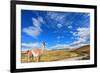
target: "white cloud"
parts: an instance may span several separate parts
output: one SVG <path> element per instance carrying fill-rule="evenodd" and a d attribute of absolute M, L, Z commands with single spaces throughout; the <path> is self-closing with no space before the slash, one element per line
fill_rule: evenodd
<path fill-rule="evenodd" d="M 79 33 L 77 32 L 69 32 L 72 33 L 74 36 L 79 36 L 77 34 Z"/>
<path fill-rule="evenodd" d="M 24 28 L 23 31 L 24 32 L 28 35 L 33 37 L 36 38 L 40 35 L 41 30 L 35 27 L 31 26 L 30 27 Z"/>
<path fill-rule="evenodd" d="M 62 13 L 52 12 L 48 12 L 47 14 L 47 18 L 48 16 L 49 18 L 61 23 L 63 23 L 65 20 L 66 15 Z"/>
<path fill-rule="evenodd" d="M 41 48 L 43 46 L 41 44 L 36 42 L 37 43 L 23 43 L 21 44 L 22 48 L 22 51 L 25 51 L 36 48 Z"/>
<path fill-rule="evenodd" d="M 39 43 L 22 43 L 22 46 L 31 47 L 38 47 L 39 45 Z"/>
<path fill-rule="evenodd" d="M 41 30 L 40 26 L 41 28 L 41 26 L 44 22 L 43 18 L 41 17 L 33 18 L 35 17 L 32 18 L 33 26 Z"/>
<path fill-rule="evenodd" d="M 81 38 L 88 37 L 89 37 L 90 33 L 90 29 L 88 28 L 79 28 L 77 29 L 78 33 L 77 35 L 81 37 Z"/>
<path fill-rule="evenodd" d="M 41 23 L 45 23 L 45 22 L 42 17 L 39 16 L 38 19 Z"/>
<path fill-rule="evenodd" d="M 52 20 L 55 21 L 56 24 L 55 25 L 54 24 L 52 24 L 52 21 L 51 22 L 52 27 L 55 27 L 55 25 L 59 28 L 63 27 L 63 26 L 68 26 L 68 25 L 71 25 L 73 22 L 67 19 L 69 19 L 69 14 L 65 14 L 65 13 L 59 13 L 59 12 L 47 12 L 47 16 L 46 16 L 48 20 Z M 69 26 L 68 28 L 72 28 L 72 26 Z M 58 24 L 57 24 L 58 23 Z"/>
<path fill-rule="evenodd" d="M 73 44 L 82 43 L 89 43 L 90 35 L 90 29 L 88 28 L 78 28 L 76 33 L 75 31 L 73 34 L 75 36 L 77 36 L 76 41 L 73 42 Z"/>
<path fill-rule="evenodd" d="M 71 34 L 73 34 L 73 36 L 78 36 L 77 33 L 78 32 L 70 31 Z"/>
<path fill-rule="evenodd" d="M 57 24 L 57 27 L 60 28 L 64 25 L 61 24 Z"/>
<path fill-rule="evenodd" d="M 32 18 L 33 25 L 38 28 L 40 28 L 41 25 L 39 20 L 35 18 Z"/>
<path fill-rule="evenodd" d="M 30 27 L 23 28 L 23 32 L 24 32 L 28 35 L 33 37 L 36 38 L 39 36 L 42 31 L 41 26 L 43 22 L 44 24 L 44 21 L 42 17 L 37 17 L 39 18 L 32 18 L 33 26 L 28 26 Z"/>
<path fill-rule="evenodd" d="M 72 26 L 68 26 L 69 29 L 72 29 Z"/>

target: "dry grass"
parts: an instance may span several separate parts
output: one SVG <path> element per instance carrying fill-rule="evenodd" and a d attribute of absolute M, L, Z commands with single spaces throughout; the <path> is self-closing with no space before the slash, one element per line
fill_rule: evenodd
<path fill-rule="evenodd" d="M 86 47 L 82 47 L 71 51 L 64 50 L 66 49 L 60 50 L 46 50 L 42 56 L 41 55 L 40 62 L 44 62 L 55 61 L 66 59 L 71 58 L 82 56 L 82 55 L 87 54 L 88 56 L 87 60 L 88 58 L 89 60 L 90 54 L 90 46 L 84 46 Z M 28 62 L 27 59 L 27 55 L 23 53 L 21 53 L 21 62 L 23 63 L 27 63 Z M 34 62 L 34 59 L 31 59 L 31 62 Z"/>

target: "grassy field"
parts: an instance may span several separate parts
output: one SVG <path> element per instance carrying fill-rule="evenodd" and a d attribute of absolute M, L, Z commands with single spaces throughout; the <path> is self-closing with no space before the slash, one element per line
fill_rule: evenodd
<path fill-rule="evenodd" d="M 87 57 L 82 59 L 82 60 L 87 59 L 91 58 L 90 57 L 90 46 L 85 46 L 74 50 L 70 50 L 70 51 L 65 49 L 59 50 L 46 50 L 42 56 L 41 55 L 40 62 L 46 62 L 53 61 L 57 61 L 71 58 L 83 56 L 84 56 L 86 53 Z M 23 63 L 27 63 L 28 62 L 27 57 L 27 55 L 23 53 L 21 53 L 21 62 Z M 33 60 L 32 58 L 30 62 L 34 62 L 34 58 Z"/>

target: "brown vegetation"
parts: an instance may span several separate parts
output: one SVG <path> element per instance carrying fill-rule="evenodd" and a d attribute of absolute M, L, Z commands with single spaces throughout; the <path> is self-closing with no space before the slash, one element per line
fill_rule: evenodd
<path fill-rule="evenodd" d="M 87 55 L 86 57 L 82 59 L 82 60 L 86 59 L 85 60 L 90 58 L 90 46 L 88 46 L 90 45 L 86 46 L 72 50 L 70 50 L 70 51 L 65 49 L 59 50 L 46 50 L 42 56 L 41 55 L 40 62 L 42 62 L 55 61 L 57 61 L 71 58 L 78 57 L 82 56 Z M 21 55 L 21 62 L 23 63 L 27 63 L 28 62 L 27 59 L 27 54 L 26 54 L 22 52 Z M 33 58 L 32 57 L 30 62 L 35 62 Z"/>

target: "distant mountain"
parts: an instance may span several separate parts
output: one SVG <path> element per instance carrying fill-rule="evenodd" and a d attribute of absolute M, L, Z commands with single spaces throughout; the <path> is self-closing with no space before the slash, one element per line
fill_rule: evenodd
<path fill-rule="evenodd" d="M 69 46 L 70 45 L 62 44 L 57 44 L 57 45 L 50 47 L 50 49 L 55 50 L 60 49 L 58 50 L 62 49 L 66 49 L 64 48 L 70 49 Z"/>
<path fill-rule="evenodd" d="M 60 49 L 58 50 L 62 49 L 60 50 L 64 49 L 68 50 L 75 49 L 86 46 L 88 46 L 88 44 L 80 44 L 70 45 L 62 44 L 58 44 L 54 46 L 49 49 L 55 50 Z"/>

